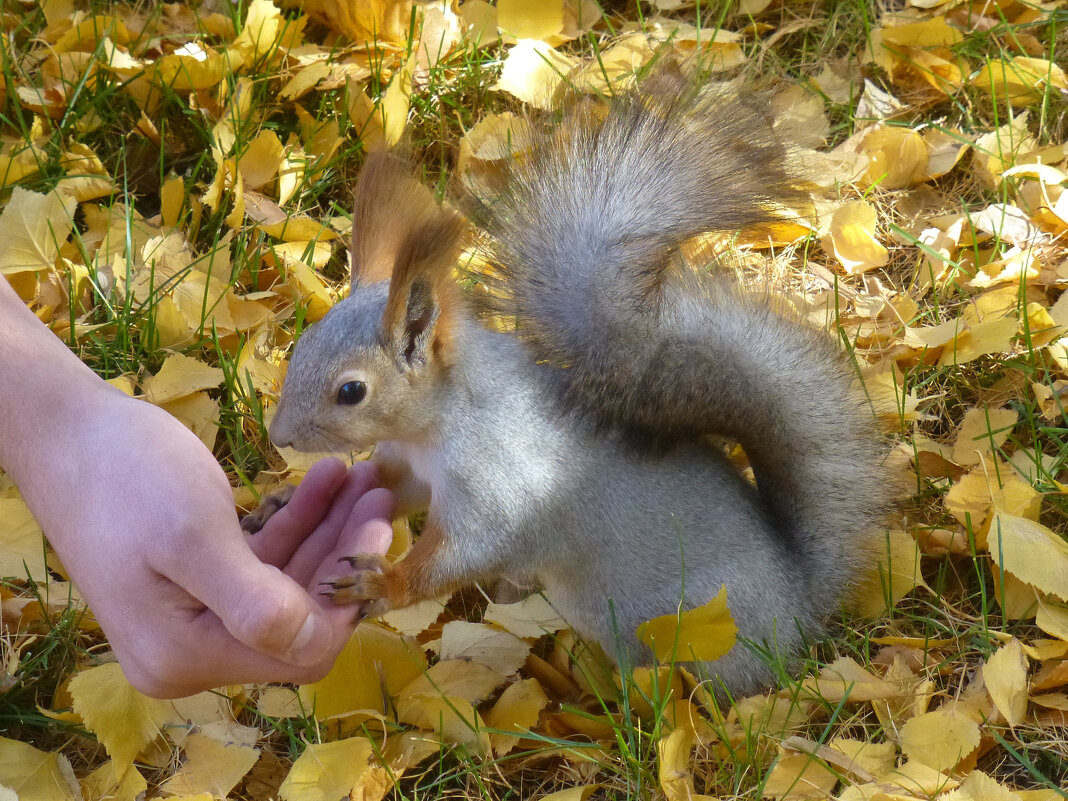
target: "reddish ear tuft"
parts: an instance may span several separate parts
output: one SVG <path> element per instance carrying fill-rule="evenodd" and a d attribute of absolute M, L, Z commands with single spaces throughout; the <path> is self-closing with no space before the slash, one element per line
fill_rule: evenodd
<path fill-rule="evenodd" d="M 354 188 L 353 225 L 350 249 L 352 286 L 382 281 L 390 278 L 400 249 L 412 230 L 441 212 L 431 192 L 412 176 L 410 166 L 399 156 L 385 152 L 374 152 L 369 155 Z"/>

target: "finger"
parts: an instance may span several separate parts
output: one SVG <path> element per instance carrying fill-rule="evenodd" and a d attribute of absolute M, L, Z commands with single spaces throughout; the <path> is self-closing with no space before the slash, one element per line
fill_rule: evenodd
<path fill-rule="evenodd" d="M 347 472 L 343 462 L 335 458 L 326 458 L 317 462 L 311 467 L 287 504 L 272 515 L 260 531 L 248 538 L 249 545 L 260 560 L 278 567 L 285 565 L 308 536 L 313 533 L 331 510 L 331 504 L 347 479 Z"/>
<path fill-rule="evenodd" d="M 309 666 L 322 661 L 334 645 L 333 623 L 303 587 L 276 567 L 261 562 L 237 533 L 232 537 L 218 536 L 193 557 L 160 572 L 168 579 L 186 591 L 220 618 L 227 631 L 237 640 L 256 651 L 292 665 Z"/>
<path fill-rule="evenodd" d="M 321 584 L 339 577 L 345 572 L 344 565 L 340 564 L 342 559 L 363 553 L 385 554 L 388 550 L 393 537 L 391 518 L 394 501 L 392 494 L 385 489 L 375 489 L 364 495 L 354 509 L 335 548 L 320 561 L 309 585 L 309 590 L 320 602 L 329 618 L 337 624 L 352 624 L 356 617 L 357 610 L 351 606 L 339 606 L 320 593 Z"/>
<path fill-rule="evenodd" d="M 358 527 L 365 519 L 380 518 L 388 522 L 392 520 L 392 495 L 383 489 L 374 487 L 378 477 L 376 468 L 371 463 L 359 463 L 351 468 L 342 487 L 336 495 L 330 512 L 314 533 L 305 540 L 283 570 L 303 586 L 307 585 L 323 560 L 338 547 L 339 538 L 348 530 Z M 363 499 L 368 494 L 377 499 L 371 507 Z"/>
<path fill-rule="evenodd" d="M 175 638 L 153 642 L 140 641 L 136 649 L 114 648 L 128 680 L 142 693 L 161 698 L 178 698 L 224 685 L 254 682 L 284 682 L 304 684 L 319 680 L 328 673 L 340 650 L 348 640 L 350 629 L 346 623 L 335 624 L 336 631 L 335 645 L 325 653 L 321 661 L 311 666 L 297 666 L 255 650 L 234 639 L 220 619 L 208 610 L 183 628 L 182 633 L 187 641 L 182 642 Z M 197 659 L 189 659 L 189 654 L 197 654 Z"/>

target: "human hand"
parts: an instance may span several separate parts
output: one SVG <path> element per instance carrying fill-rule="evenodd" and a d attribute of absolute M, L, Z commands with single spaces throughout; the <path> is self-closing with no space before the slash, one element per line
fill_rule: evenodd
<path fill-rule="evenodd" d="M 356 552 L 385 552 L 391 540 L 392 494 L 378 487 L 375 466 L 365 462 L 347 470 L 339 460 L 322 460 L 311 469 L 287 506 L 272 517 L 260 532 L 248 539 L 240 530 L 227 478 L 213 456 L 191 432 L 164 411 L 98 383 L 79 406 L 78 420 L 54 420 L 53 443 L 41 442 L 43 458 L 32 461 L 30 471 L 43 471 L 47 479 L 27 480 L 25 465 L 16 477 L 23 495 L 107 635 L 130 683 L 151 696 L 178 697 L 225 684 L 267 680 L 305 683 L 323 677 L 352 632 L 353 609 L 336 607 L 318 594 L 318 583 L 338 575 L 337 558 Z"/>

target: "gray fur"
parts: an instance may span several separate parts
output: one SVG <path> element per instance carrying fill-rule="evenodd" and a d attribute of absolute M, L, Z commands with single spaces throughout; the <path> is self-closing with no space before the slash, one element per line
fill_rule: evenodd
<path fill-rule="evenodd" d="M 787 318 L 690 268 L 676 268 L 674 254 L 684 239 L 705 230 L 737 227 L 769 218 L 766 200 L 793 192 L 780 168 L 782 153 L 749 107 L 710 91 L 653 97 L 649 88 L 617 102 L 603 127 L 574 119 L 536 151 L 528 170 L 517 171 L 506 194 L 482 208 L 514 301 L 524 338 L 492 333 L 473 322 L 462 306 L 452 307 L 450 361 L 404 365 L 380 327 L 387 294 L 381 284 L 359 288 L 302 337 L 294 353 L 271 435 L 275 442 L 307 450 L 358 450 L 379 441 L 375 459 L 408 465 L 415 476 L 399 501 L 430 498 L 430 515 L 447 534 L 434 560 L 434 581 L 442 586 L 503 575 L 534 576 L 571 625 L 615 654 L 620 646 L 642 660 L 633 630 L 647 619 L 704 603 L 727 585 L 729 606 L 743 637 L 785 655 L 798 652 L 803 631 L 817 634 L 869 549 L 883 490 L 871 417 L 851 383 L 848 363 L 826 334 Z M 706 668 L 733 694 L 754 691 L 772 680 L 766 663 L 741 645 Z M 740 440 L 755 469 L 759 490 L 746 482 L 720 452 L 706 443 L 706 434 L 724 434 Z M 337 388 L 355 376 L 369 384 L 367 401 L 355 408 L 336 404 Z"/>

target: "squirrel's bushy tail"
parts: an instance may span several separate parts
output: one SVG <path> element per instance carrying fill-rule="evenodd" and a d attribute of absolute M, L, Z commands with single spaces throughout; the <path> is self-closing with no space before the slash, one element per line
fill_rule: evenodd
<path fill-rule="evenodd" d="M 735 292 L 730 283 L 686 264 L 678 251 L 687 240 L 709 231 L 733 231 L 775 221 L 780 203 L 796 203 L 801 196 L 785 166 L 786 154 L 758 100 L 739 96 L 737 89 L 693 86 L 689 79 L 663 68 L 633 91 L 613 99 L 606 114 L 572 115 L 533 144 L 529 157 L 514 164 L 500 195 L 480 202 L 477 214 L 491 237 L 494 276 L 503 291 L 492 292 L 497 313 L 516 315 L 521 335 L 557 385 L 567 410 L 584 414 L 596 424 L 663 447 L 715 432 L 739 440 L 753 465 L 763 506 L 799 561 L 798 568 L 825 613 L 854 571 L 885 498 L 871 414 L 853 384 L 850 364 L 828 335 Z"/>

